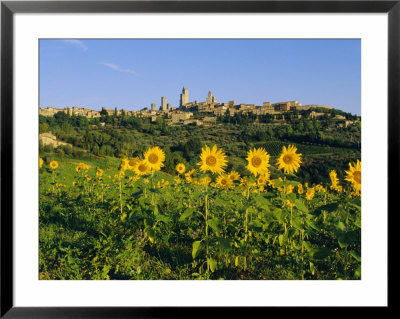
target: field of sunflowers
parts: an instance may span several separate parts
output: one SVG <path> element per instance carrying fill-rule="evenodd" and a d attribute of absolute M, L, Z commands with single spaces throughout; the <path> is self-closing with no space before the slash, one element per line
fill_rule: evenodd
<path fill-rule="evenodd" d="M 186 167 L 184 163 L 177 164 L 175 176 L 163 172 L 165 154 L 159 146 L 149 147 L 142 157 L 117 159 L 107 167 L 101 167 L 92 162 L 52 160 L 48 163 L 39 158 L 40 185 L 39 204 L 40 244 L 39 279 L 169 279 L 173 280 L 216 279 L 307 280 L 344 280 L 361 278 L 361 162 L 350 163 L 344 180 L 339 180 L 335 170 L 330 171 L 330 185 L 301 183 L 295 175 L 301 168 L 303 157 L 293 145 L 284 146 L 276 160 L 272 161 L 270 155 L 264 148 L 254 148 L 246 154 L 248 176 L 241 176 L 235 171 L 225 171 L 229 160 L 222 148 L 215 145 L 203 147 L 196 167 Z M 283 173 L 278 177 L 274 176 L 275 170 Z"/>

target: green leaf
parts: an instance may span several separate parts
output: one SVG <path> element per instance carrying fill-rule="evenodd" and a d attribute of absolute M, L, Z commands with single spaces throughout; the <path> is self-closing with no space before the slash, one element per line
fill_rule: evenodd
<path fill-rule="evenodd" d="M 338 236 L 338 243 L 341 248 L 346 248 L 350 243 L 351 245 L 351 240 L 350 235 L 349 237 L 347 233 L 343 233 Z"/>
<path fill-rule="evenodd" d="M 300 248 L 301 250 L 301 244 L 295 240 L 293 240 L 292 243 L 295 249 L 299 250 Z"/>
<path fill-rule="evenodd" d="M 214 198 L 214 205 L 216 206 L 225 207 L 231 204 L 225 200 L 224 200 L 220 198 L 216 198 L 215 200 Z"/>
<path fill-rule="evenodd" d="M 193 208 L 187 208 L 180 217 L 179 220 L 180 221 L 182 221 L 191 216 L 192 216 L 195 211 L 195 209 Z"/>
<path fill-rule="evenodd" d="M 297 209 L 305 213 L 308 213 L 308 209 L 305 205 L 300 199 L 296 199 L 294 202 L 296 206 Z"/>
<path fill-rule="evenodd" d="M 292 238 L 294 237 L 296 233 L 296 229 L 294 228 L 289 228 L 286 235 L 284 236 L 287 238 Z"/>
<path fill-rule="evenodd" d="M 221 222 L 220 219 L 216 218 L 214 218 L 209 220 L 208 221 L 208 225 L 217 233 L 221 232 L 220 226 Z"/>
<path fill-rule="evenodd" d="M 361 276 L 361 265 L 359 265 L 354 274 L 356 278 L 360 278 Z"/>
<path fill-rule="evenodd" d="M 262 223 L 258 220 L 254 220 L 250 222 L 248 226 L 250 230 L 251 230 L 260 231 L 258 232 L 262 231 L 262 225 L 263 227 Z"/>
<path fill-rule="evenodd" d="M 342 231 L 346 230 L 345 229 L 345 227 L 344 223 L 340 221 L 337 226 L 339 230 L 340 229 Z"/>
<path fill-rule="evenodd" d="M 193 241 L 192 250 L 192 255 L 193 259 L 195 259 L 197 255 L 200 250 L 201 246 L 201 241 L 195 241 L 194 243 Z"/>
<path fill-rule="evenodd" d="M 280 187 L 283 186 L 283 181 L 281 181 L 278 179 L 274 179 L 274 183 L 276 187 Z"/>
<path fill-rule="evenodd" d="M 147 235 L 152 243 L 154 243 L 156 235 L 154 230 L 152 229 L 147 229 L 146 231 Z"/>
<path fill-rule="evenodd" d="M 310 251 L 312 248 L 312 247 L 311 243 L 307 241 L 303 241 L 303 245 L 306 249 L 306 250 Z"/>
<path fill-rule="evenodd" d="M 323 205 L 315 209 L 312 213 L 314 215 L 319 215 L 323 212 L 321 211 L 326 211 L 331 212 L 337 210 L 339 206 L 339 202 L 334 202 L 329 204 Z"/>
<path fill-rule="evenodd" d="M 294 186 L 296 186 L 300 183 L 298 181 L 288 180 L 287 179 L 286 184 L 288 184 Z"/>
<path fill-rule="evenodd" d="M 209 263 L 211 272 L 214 272 L 216 269 L 217 265 L 217 261 L 215 259 L 211 258 L 209 258 L 208 262 L 209 260 Z"/>
<path fill-rule="evenodd" d="M 284 235 L 282 233 L 281 236 L 280 234 L 278 238 L 279 242 L 279 245 L 282 246 L 283 246 L 283 245 L 286 240 L 284 239 L 286 239 Z"/>
<path fill-rule="evenodd" d="M 361 210 L 361 202 L 360 198 L 353 198 L 355 199 L 350 199 L 348 200 L 348 204 L 354 208 L 358 209 L 356 210 Z"/>
<path fill-rule="evenodd" d="M 310 254 L 313 259 L 315 259 L 319 260 L 327 258 L 330 254 L 330 250 L 328 248 L 324 247 L 320 248 L 315 248 L 311 250 L 310 249 Z"/>
<path fill-rule="evenodd" d="M 319 226 L 311 220 L 306 219 L 306 222 L 308 226 L 317 231 L 320 231 L 321 229 L 321 227 Z"/>
<path fill-rule="evenodd" d="M 316 270 L 316 268 L 312 262 L 310 262 L 310 270 L 312 275 L 314 275 Z"/>
<path fill-rule="evenodd" d="M 357 252 L 353 250 L 351 251 L 350 252 L 351 256 L 357 260 L 357 261 L 361 262 L 361 255 Z"/>
<path fill-rule="evenodd" d="M 154 216 L 155 214 L 157 216 L 159 213 L 158 207 L 155 205 L 153 209 Z"/>
<path fill-rule="evenodd" d="M 303 230 L 304 227 L 303 226 L 301 223 L 300 219 L 298 218 L 293 218 L 290 222 L 290 224 L 294 227 L 299 230 Z"/>
<path fill-rule="evenodd" d="M 277 208 L 273 210 L 273 214 L 276 219 L 280 222 L 283 222 L 284 217 L 282 215 L 282 209 Z"/>
<path fill-rule="evenodd" d="M 293 193 L 291 193 L 287 195 L 286 194 L 286 198 L 290 200 L 291 202 L 295 202 L 296 200 L 296 194 L 292 192 Z"/>
<path fill-rule="evenodd" d="M 270 201 L 262 196 L 257 196 L 254 198 L 257 205 L 257 207 L 264 209 L 268 211 L 271 209 L 269 209 Z"/>
<path fill-rule="evenodd" d="M 156 217 L 157 220 L 160 221 L 167 223 L 171 222 L 171 218 L 167 216 L 160 214 L 159 213 Z"/>
<path fill-rule="evenodd" d="M 217 238 L 220 245 L 223 249 L 230 249 L 230 240 L 229 240 L 225 238 Z"/>

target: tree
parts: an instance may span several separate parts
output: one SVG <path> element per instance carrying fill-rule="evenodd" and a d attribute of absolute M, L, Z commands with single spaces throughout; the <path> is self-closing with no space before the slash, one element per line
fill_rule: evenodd
<path fill-rule="evenodd" d="M 103 116 L 108 116 L 108 112 L 107 111 L 103 106 L 101 112 L 100 110 L 100 115 Z"/>
<path fill-rule="evenodd" d="M 39 126 L 39 133 L 44 133 L 49 131 L 49 125 L 46 123 L 40 123 Z"/>
<path fill-rule="evenodd" d="M 94 144 L 92 149 L 92 153 L 95 155 L 99 155 L 99 146 L 96 144 Z"/>

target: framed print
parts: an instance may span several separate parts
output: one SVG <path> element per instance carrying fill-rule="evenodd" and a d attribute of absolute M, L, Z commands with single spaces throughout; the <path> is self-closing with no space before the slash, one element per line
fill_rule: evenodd
<path fill-rule="evenodd" d="M 177 1 L 1 1 L 1 315 L 6 317 L 163 317 L 190 316 L 195 311 L 224 311 L 225 307 L 289 307 L 389 307 L 388 254 L 389 212 L 394 210 L 393 186 L 398 180 L 399 24 L 400 4 L 395 1 Z"/>

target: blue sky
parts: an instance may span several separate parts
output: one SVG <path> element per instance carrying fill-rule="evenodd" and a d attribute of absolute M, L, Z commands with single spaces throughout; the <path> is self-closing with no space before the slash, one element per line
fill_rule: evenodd
<path fill-rule="evenodd" d="M 149 106 L 153 103 L 160 107 L 162 96 L 166 96 L 168 102 L 174 107 L 179 106 L 179 95 L 185 85 L 189 90 L 189 100 L 205 101 L 209 89 L 216 96 L 219 103 L 234 100 L 238 103 L 249 103 L 260 105 L 264 102 L 276 102 L 296 100 L 304 105 L 311 104 L 330 105 L 341 110 L 355 114 L 361 114 L 361 40 L 306 40 L 300 39 L 286 40 L 250 39 L 220 40 L 171 40 L 167 39 L 153 40 L 110 39 L 98 40 L 87 39 L 49 40 L 40 40 L 40 107 L 54 106 L 60 108 L 70 106 L 86 107 L 99 110 L 103 107 L 134 110 Z"/>

